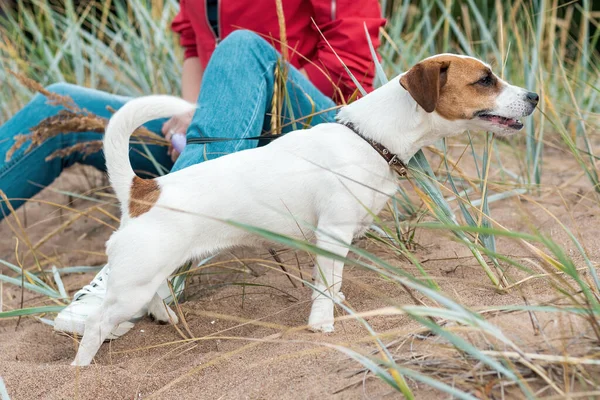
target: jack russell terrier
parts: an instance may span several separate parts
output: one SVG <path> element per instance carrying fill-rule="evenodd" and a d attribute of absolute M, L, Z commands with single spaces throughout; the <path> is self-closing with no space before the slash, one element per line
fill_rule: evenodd
<path fill-rule="evenodd" d="M 306 233 L 300 226 L 313 226 L 316 246 L 345 258 L 352 240 L 364 232 L 397 189 L 396 173 L 405 174 L 405 165 L 418 150 L 442 138 L 459 134 L 467 130 L 489 131 L 508 136 L 524 127 L 519 118 L 531 115 L 538 102 L 538 95 L 507 83 L 495 75 L 487 64 L 471 57 L 443 54 L 425 59 L 397 78 L 340 110 L 336 123 L 322 123 L 310 129 L 289 133 L 266 146 L 231 154 L 153 179 L 144 180 L 136 176 L 129 162 L 129 138 L 135 129 L 148 121 L 194 110 L 196 106 L 178 98 L 167 96 L 150 96 L 131 100 L 112 116 L 106 130 L 104 149 L 111 184 L 121 205 L 122 224 L 107 242 L 107 255 L 111 267 L 105 299 L 100 309 L 87 319 L 84 335 L 73 365 L 88 366 L 110 332 L 149 303 L 149 311 L 157 320 L 177 323 L 177 317 L 156 294 L 158 288 L 179 266 L 192 259 L 206 257 L 220 250 L 241 246 L 255 246 L 264 244 L 260 237 L 226 222 L 232 221 L 303 239 Z M 344 298 L 341 292 L 343 262 L 317 255 L 314 276 L 313 301 L 308 323 L 312 331 L 333 332 L 334 304 Z"/>

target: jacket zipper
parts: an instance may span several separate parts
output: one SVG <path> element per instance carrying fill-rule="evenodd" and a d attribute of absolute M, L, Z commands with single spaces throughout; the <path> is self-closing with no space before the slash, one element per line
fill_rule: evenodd
<path fill-rule="evenodd" d="M 221 1 L 217 0 L 217 32 L 215 32 L 210 22 L 208 15 L 208 5 L 206 1 L 205 2 L 205 18 L 207 26 L 209 29 L 215 40 L 215 49 L 221 41 L 220 36 L 221 27 L 220 16 L 220 9 Z"/>
<path fill-rule="evenodd" d="M 221 9 L 221 0 L 217 0 L 217 32 L 216 36 L 215 47 L 217 47 L 221 40 L 221 23 L 220 19 Z"/>

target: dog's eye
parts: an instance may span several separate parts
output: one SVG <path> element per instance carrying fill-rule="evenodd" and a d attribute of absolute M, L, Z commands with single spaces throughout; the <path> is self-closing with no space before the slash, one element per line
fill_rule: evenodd
<path fill-rule="evenodd" d="M 487 75 L 475 83 L 477 84 L 486 87 L 488 87 L 492 85 L 493 83 L 493 78 L 490 76 L 492 75 Z"/>

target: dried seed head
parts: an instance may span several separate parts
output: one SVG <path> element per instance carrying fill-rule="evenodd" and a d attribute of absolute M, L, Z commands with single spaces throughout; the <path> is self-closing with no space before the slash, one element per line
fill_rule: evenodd
<path fill-rule="evenodd" d="M 103 133 L 108 122 L 108 118 L 103 118 L 77 106 L 71 97 L 50 92 L 37 82 L 20 74 L 8 71 L 14 76 L 25 86 L 40 93 L 48 98 L 51 105 L 62 105 L 65 109 L 52 116 L 45 119 L 31 129 L 29 133 L 16 135 L 14 145 L 6 152 L 6 161 L 10 160 L 16 151 L 22 147 L 29 141 L 29 145 L 25 151 L 25 153 L 47 140 L 60 134 L 65 134 L 81 132 L 94 132 Z M 58 150 L 50 155 L 47 160 L 68 155 L 81 149 L 87 155 L 101 149 L 101 140 L 95 140 L 88 142 L 80 143 L 65 149 Z M 152 132 L 141 126 L 132 135 L 138 138 L 144 138 L 143 143 L 166 146 L 169 144 L 162 136 Z M 107 105 L 108 110 L 112 113 L 116 111 Z"/>
<path fill-rule="evenodd" d="M 95 141 L 82 142 L 66 148 L 58 150 L 49 155 L 45 160 L 49 161 L 56 158 L 63 158 L 68 156 L 74 153 L 81 153 L 84 158 L 91 154 L 98 152 L 102 149 L 102 140 L 93 140 Z"/>
<path fill-rule="evenodd" d="M 65 96 L 54 93 L 49 91 L 36 81 L 16 72 L 8 70 L 8 72 L 19 80 L 23 85 L 32 90 L 41 93 L 49 99 L 50 104 L 55 105 L 61 105 L 66 109 L 73 112 L 77 112 L 82 111 L 69 96 Z"/>

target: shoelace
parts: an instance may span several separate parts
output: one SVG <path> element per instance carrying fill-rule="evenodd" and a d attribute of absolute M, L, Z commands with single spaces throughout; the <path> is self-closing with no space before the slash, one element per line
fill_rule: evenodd
<path fill-rule="evenodd" d="M 110 270 L 108 266 L 105 266 L 94 278 L 88 285 L 86 285 L 81 289 L 73 295 L 73 301 L 77 301 L 84 296 L 89 295 L 95 295 L 99 297 L 103 297 L 106 291 L 106 283 L 108 275 Z"/>

